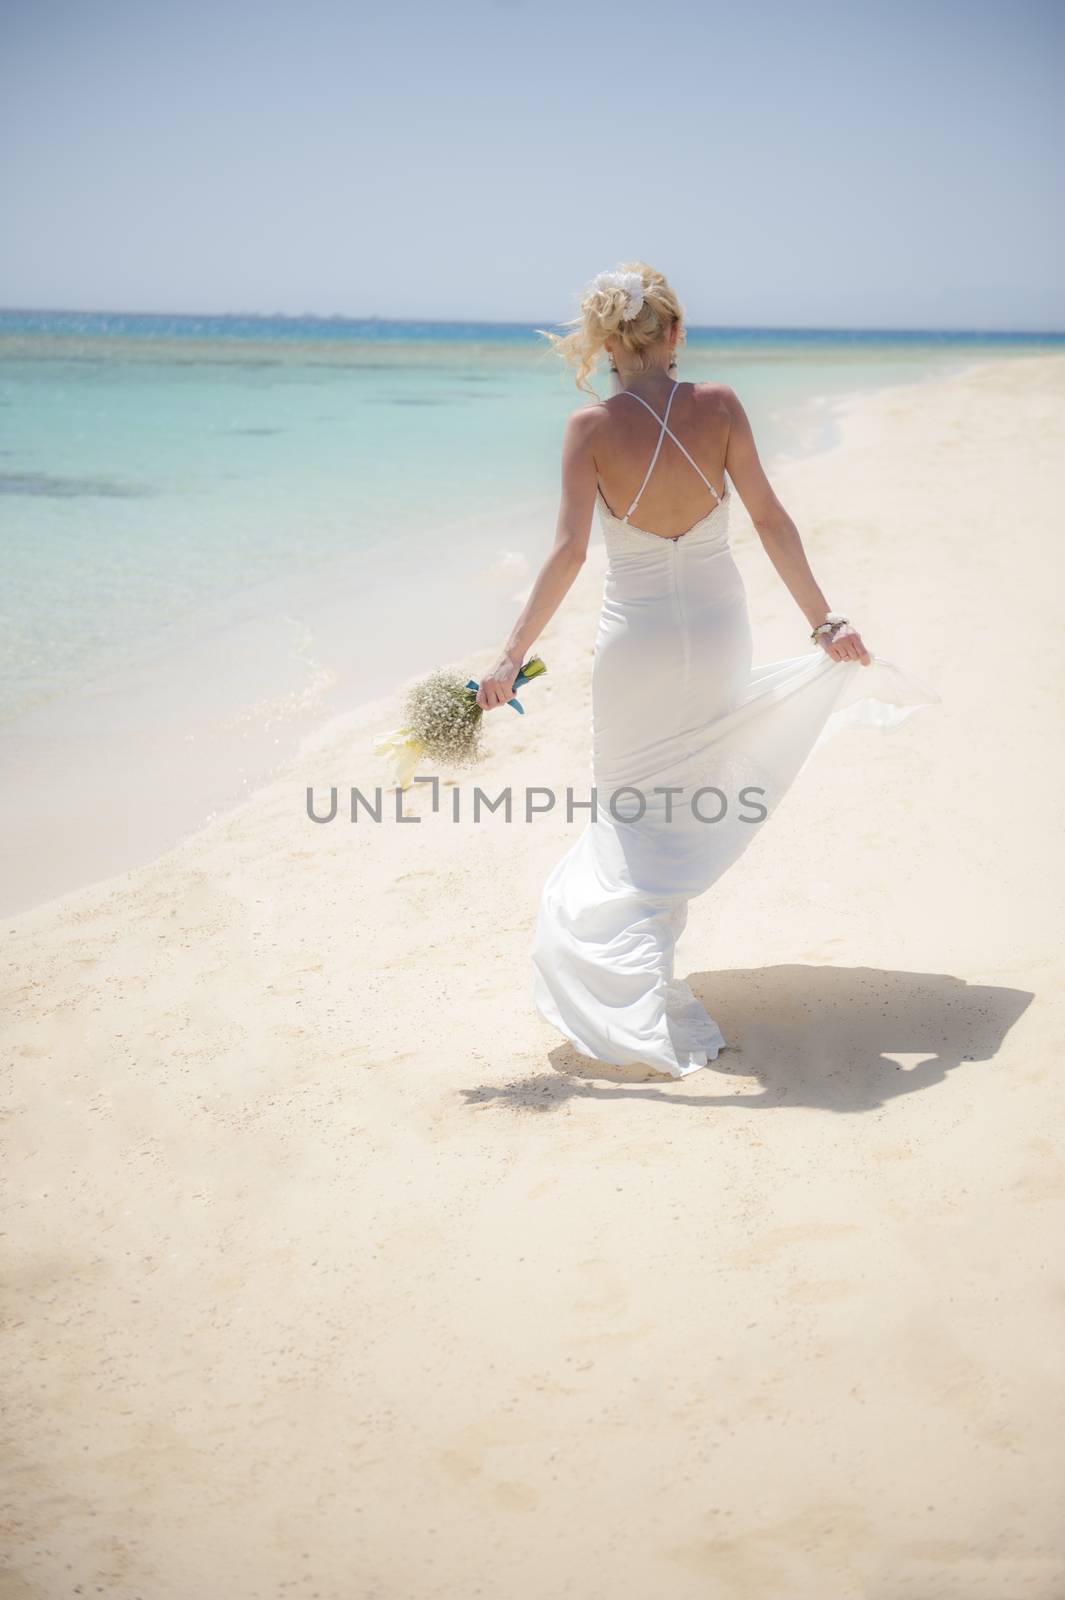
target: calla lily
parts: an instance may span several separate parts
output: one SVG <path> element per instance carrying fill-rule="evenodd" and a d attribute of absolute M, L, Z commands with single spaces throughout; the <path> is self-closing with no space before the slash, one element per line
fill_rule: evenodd
<path fill-rule="evenodd" d="M 401 790 L 408 788 L 415 770 L 422 758 L 425 746 L 406 729 L 399 729 L 380 736 L 375 742 L 373 748 L 375 754 L 392 760 L 396 785 Z"/>

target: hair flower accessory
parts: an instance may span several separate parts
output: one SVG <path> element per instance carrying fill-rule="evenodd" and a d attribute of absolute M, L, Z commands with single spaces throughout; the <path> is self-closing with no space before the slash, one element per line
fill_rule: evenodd
<path fill-rule="evenodd" d="M 630 272 L 606 271 L 597 275 L 592 284 L 594 290 L 620 289 L 627 297 L 626 305 L 621 319 L 627 321 L 633 319 L 640 311 L 644 303 L 644 283 L 640 273 Z"/>

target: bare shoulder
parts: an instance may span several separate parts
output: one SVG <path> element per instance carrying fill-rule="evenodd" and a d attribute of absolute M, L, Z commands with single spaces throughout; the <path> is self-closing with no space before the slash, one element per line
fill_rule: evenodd
<path fill-rule="evenodd" d="M 602 429 L 608 415 L 606 406 L 603 401 L 582 406 L 572 412 L 567 420 L 565 431 L 565 445 L 571 449 L 590 449 Z"/>
<path fill-rule="evenodd" d="M 708 416 L 719 416 L 726 420 L 732 420 L 741 408 L 734 390 L 727 385 L 720 383 L 700 382 L 693 385 L 696 401 L 702 411 Z"/>
<path fill-rule="evenodd" d="M 580 406 L 571 413 L 568 419 L 568 426 L 583 429 L 593 429 L 601 424 L 608 414 L 606 401 L 591 401 Z"/>

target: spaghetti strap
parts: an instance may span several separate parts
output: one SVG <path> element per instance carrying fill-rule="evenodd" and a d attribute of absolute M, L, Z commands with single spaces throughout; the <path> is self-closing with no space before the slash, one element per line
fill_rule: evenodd
<path fill-rule="evenodd" d="M 637 505 L 652 474 L 658 458 L 667 427 L 669 412 L 679 385 L 675 382 L 668 399 L 664 416 L 660 419 L 652 406 L 633 393 L 632 398 L 639 400 L 660 423 L 660 431 L 653 455 L 644 478 L 636 495 L 622 519 L 626 524 Z"/>
<path fill-rule="evenodd" d="M 722 501 L 722 496 L 711 482 L 685 447 L 668 426 L 668 417 L 673 400 L 680 385 L 675 381 L 668 399 L 664 415 L 660 418 L 654 408 L 640 396 L 628 390 L 619 391 L 628 394 L 646 408 L 660 423 L 660 431 L 655 450 L 643 481 L 635 497 L 621 520 L 627 524 L 642 495 L 656 465 L 664 438 L 667 434 L 697 472 L 718 503 Z"/>

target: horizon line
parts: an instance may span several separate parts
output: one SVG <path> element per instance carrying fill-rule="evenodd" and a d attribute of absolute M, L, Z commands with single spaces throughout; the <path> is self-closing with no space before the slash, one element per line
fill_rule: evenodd
<path fill-rule="evenodd" d="M 537 331 L 542 323 L 523 319 L 456 317 L 354 315 L 343 313 L 303 312 L 132 310 L 127 309 L 0 305 L 0 315 L 23 315 L 161 317 L 186 320 L 215 319 L 303 323 L 377 324 L 398 327 L 417 325 L 446 327 L 525 328 Z M 938 334 L 1008 337 L 1015 336 L 1065 338 L 1065 328 L 890 326 L 867 324 L 772 324 L 740 323 L 704 324 L 691 322 L 685 325 L 689 332 L 722 333 L 775 333 Z M 540 319 L 549 328 L 563 328 L 571 320 L 555 321 Z"/>

